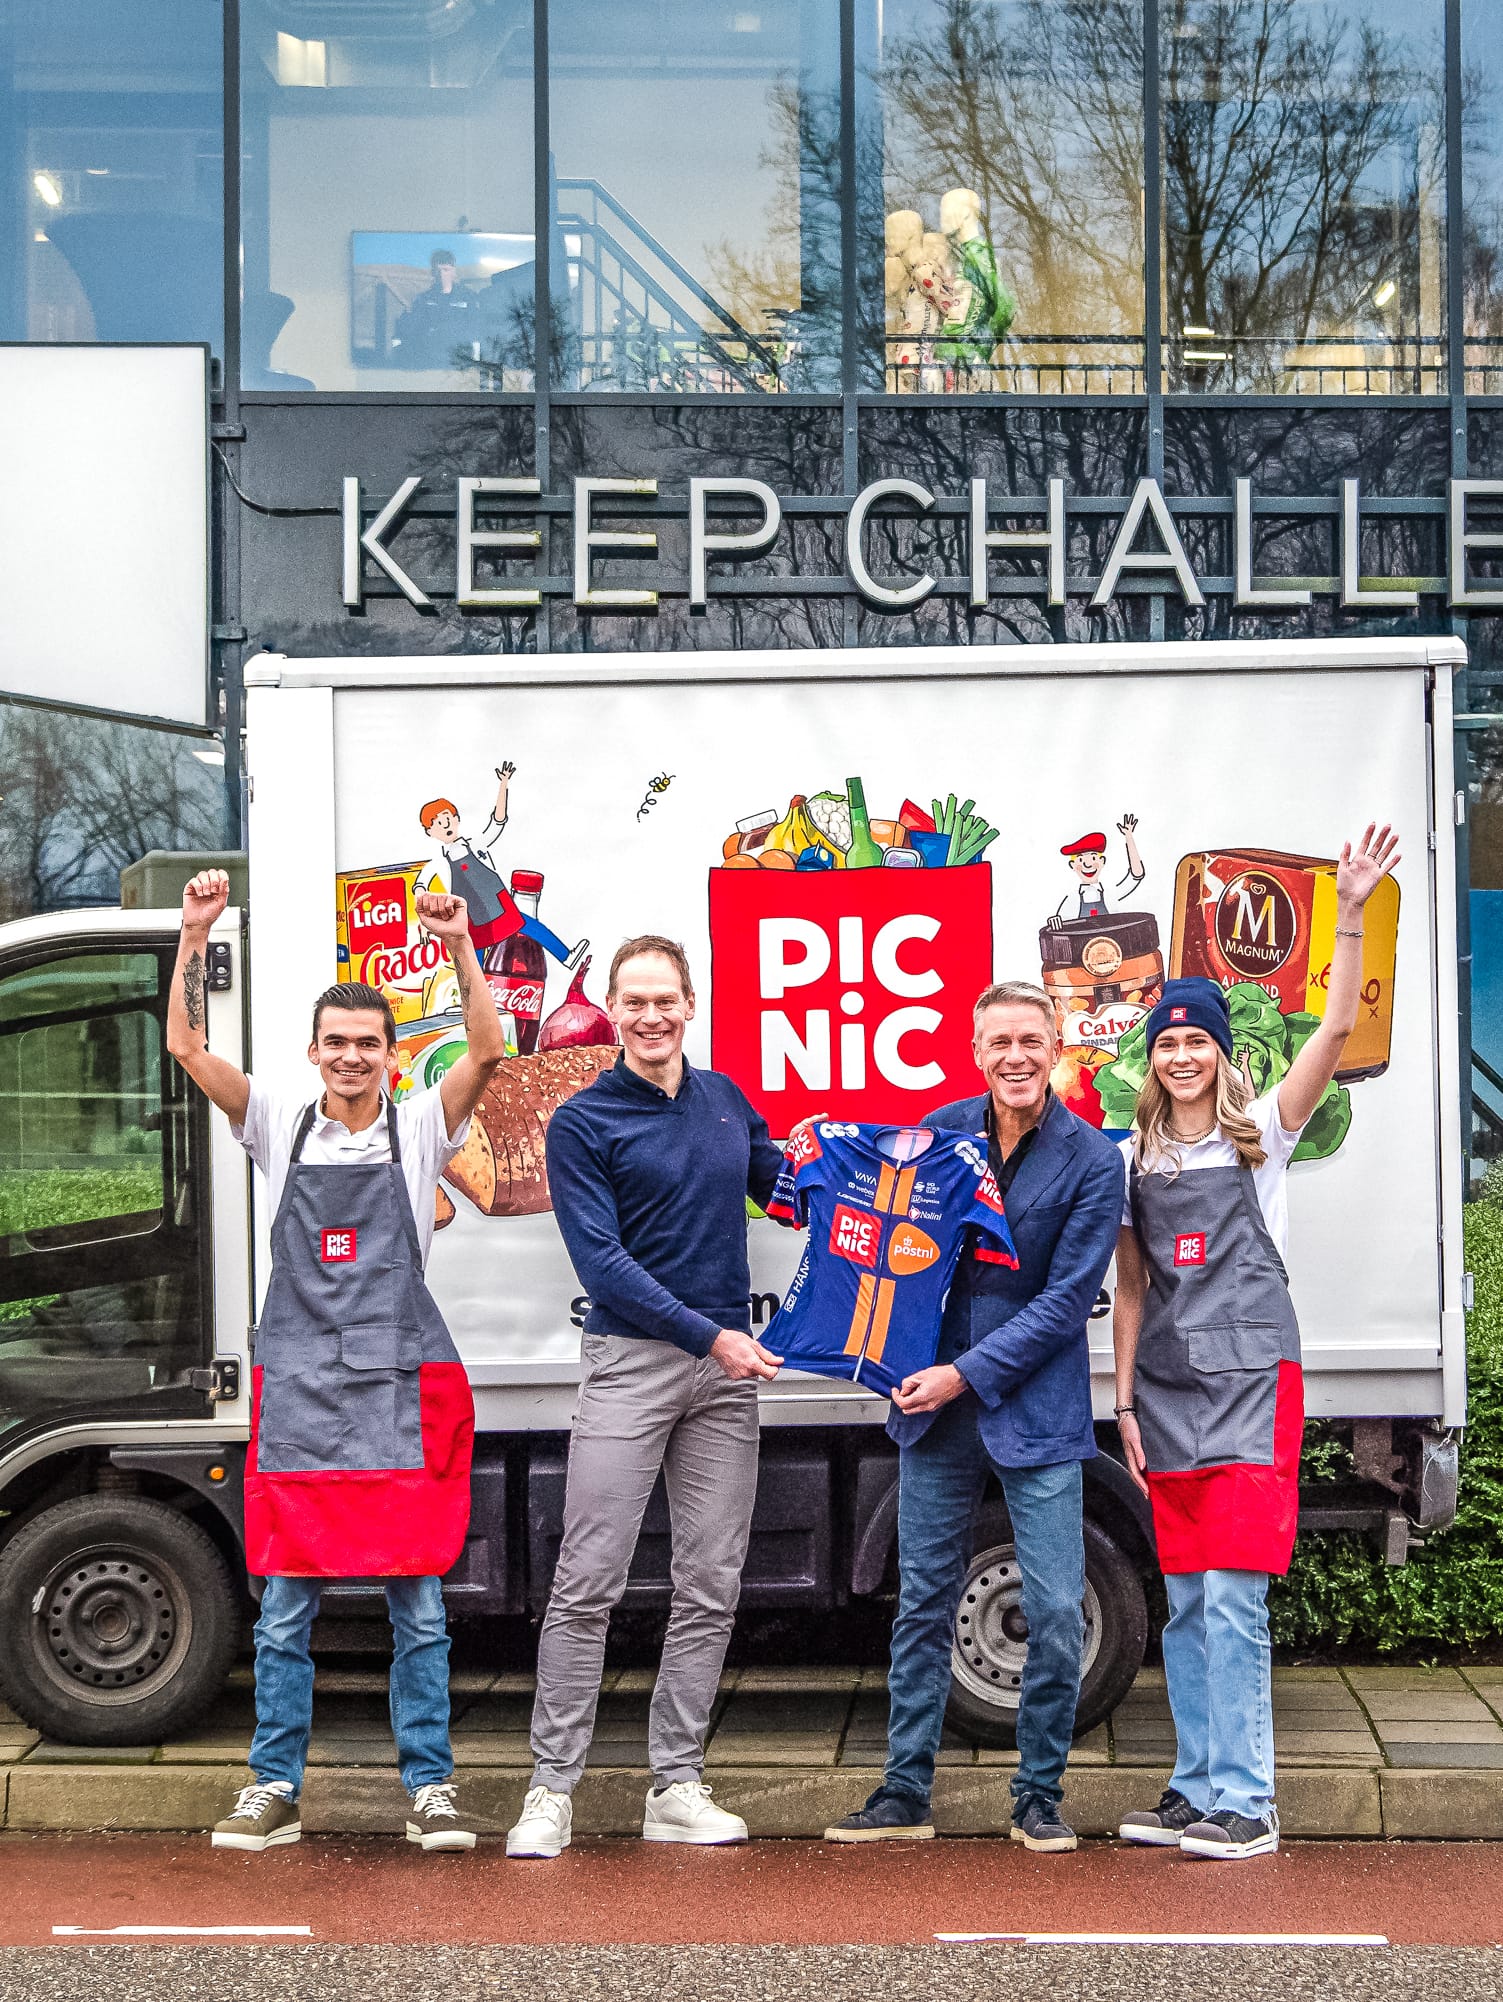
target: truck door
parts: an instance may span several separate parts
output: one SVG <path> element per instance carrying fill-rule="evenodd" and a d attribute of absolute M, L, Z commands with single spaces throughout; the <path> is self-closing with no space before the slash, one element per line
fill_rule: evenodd
<path fill-rule="evenodd" d="M 0 967 L 0 1466 L 29 1435 L 65 1427 L 210 1416 L 207 1368 L 213 1348 L 206 1251 L 208 1127 L 205 1102 L 165 1053 L 165 1018 L 172 945 L 95 937 L 63 950 L 54 944 Z"/>

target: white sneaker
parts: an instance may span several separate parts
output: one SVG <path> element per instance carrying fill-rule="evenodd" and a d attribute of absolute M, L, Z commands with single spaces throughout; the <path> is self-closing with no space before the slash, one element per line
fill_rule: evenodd
<path fill-rule="evenodd" d="M 685 1781 L 647 1792 L 642 1836 L 649 1841 L 705 1845 L 739 1843 L 749 1839 L 745 1820 L 716 1806 L 710 1799 L 711 1788 L 700 1781 Z"/>
<path fill-rule="evenodd" d="M 537 1785 L 525 1795 L 521 1817 L 507 1834 L 506 1855 L 512 1858 L 554 1859 L 571 1844 L 572 1802 L 568 1794 Z"/>

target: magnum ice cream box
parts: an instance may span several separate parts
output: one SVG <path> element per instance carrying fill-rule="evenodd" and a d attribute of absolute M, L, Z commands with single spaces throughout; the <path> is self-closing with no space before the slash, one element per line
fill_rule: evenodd
<path fill-rule="evenodd" d="M 1169 971 L 1172 976 L 1205 976 L 1226 987 L 1254 981 L 1276 1000 L 1281 1012 L 1323 1015 L 1336 927 L 1336 860 L 1274 851 L 1237 849 L 1186 854 L 1177 867 Z M 1344 1083 L 1381 1074 L 1389 1062 L 1400 891 L 1391 875 L 1380 882 L 1364 911 L 1363 978 L 1357 1026 L 1347 1042 L 1337 1076 Z"/>

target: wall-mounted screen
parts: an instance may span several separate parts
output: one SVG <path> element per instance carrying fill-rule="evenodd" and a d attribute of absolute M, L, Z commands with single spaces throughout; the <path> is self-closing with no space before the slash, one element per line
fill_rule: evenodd
<path fill-rule="evenodd" d="M 513 349 L 530 353 L 534 289 L 534 237 L 496 232 L 356 231 L 352 233 L 352 357 L 358 364 L 417 370 L 472 367 L 477 360 L 504 363 Z"/>

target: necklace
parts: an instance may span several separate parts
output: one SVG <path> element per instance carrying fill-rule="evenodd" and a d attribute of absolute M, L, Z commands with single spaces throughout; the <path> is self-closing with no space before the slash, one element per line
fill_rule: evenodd
<path fill-rule="evenodd" d="M 1174 1143 L 1184 1146 L 1198 1145 L 1211 1137 L 1218 1129 L 1219 1122 L 1214 1122 L 1202 1132 L 1191 1135 L 1182 1134 L 1170 1127 L 1170 1137 Z"/>

